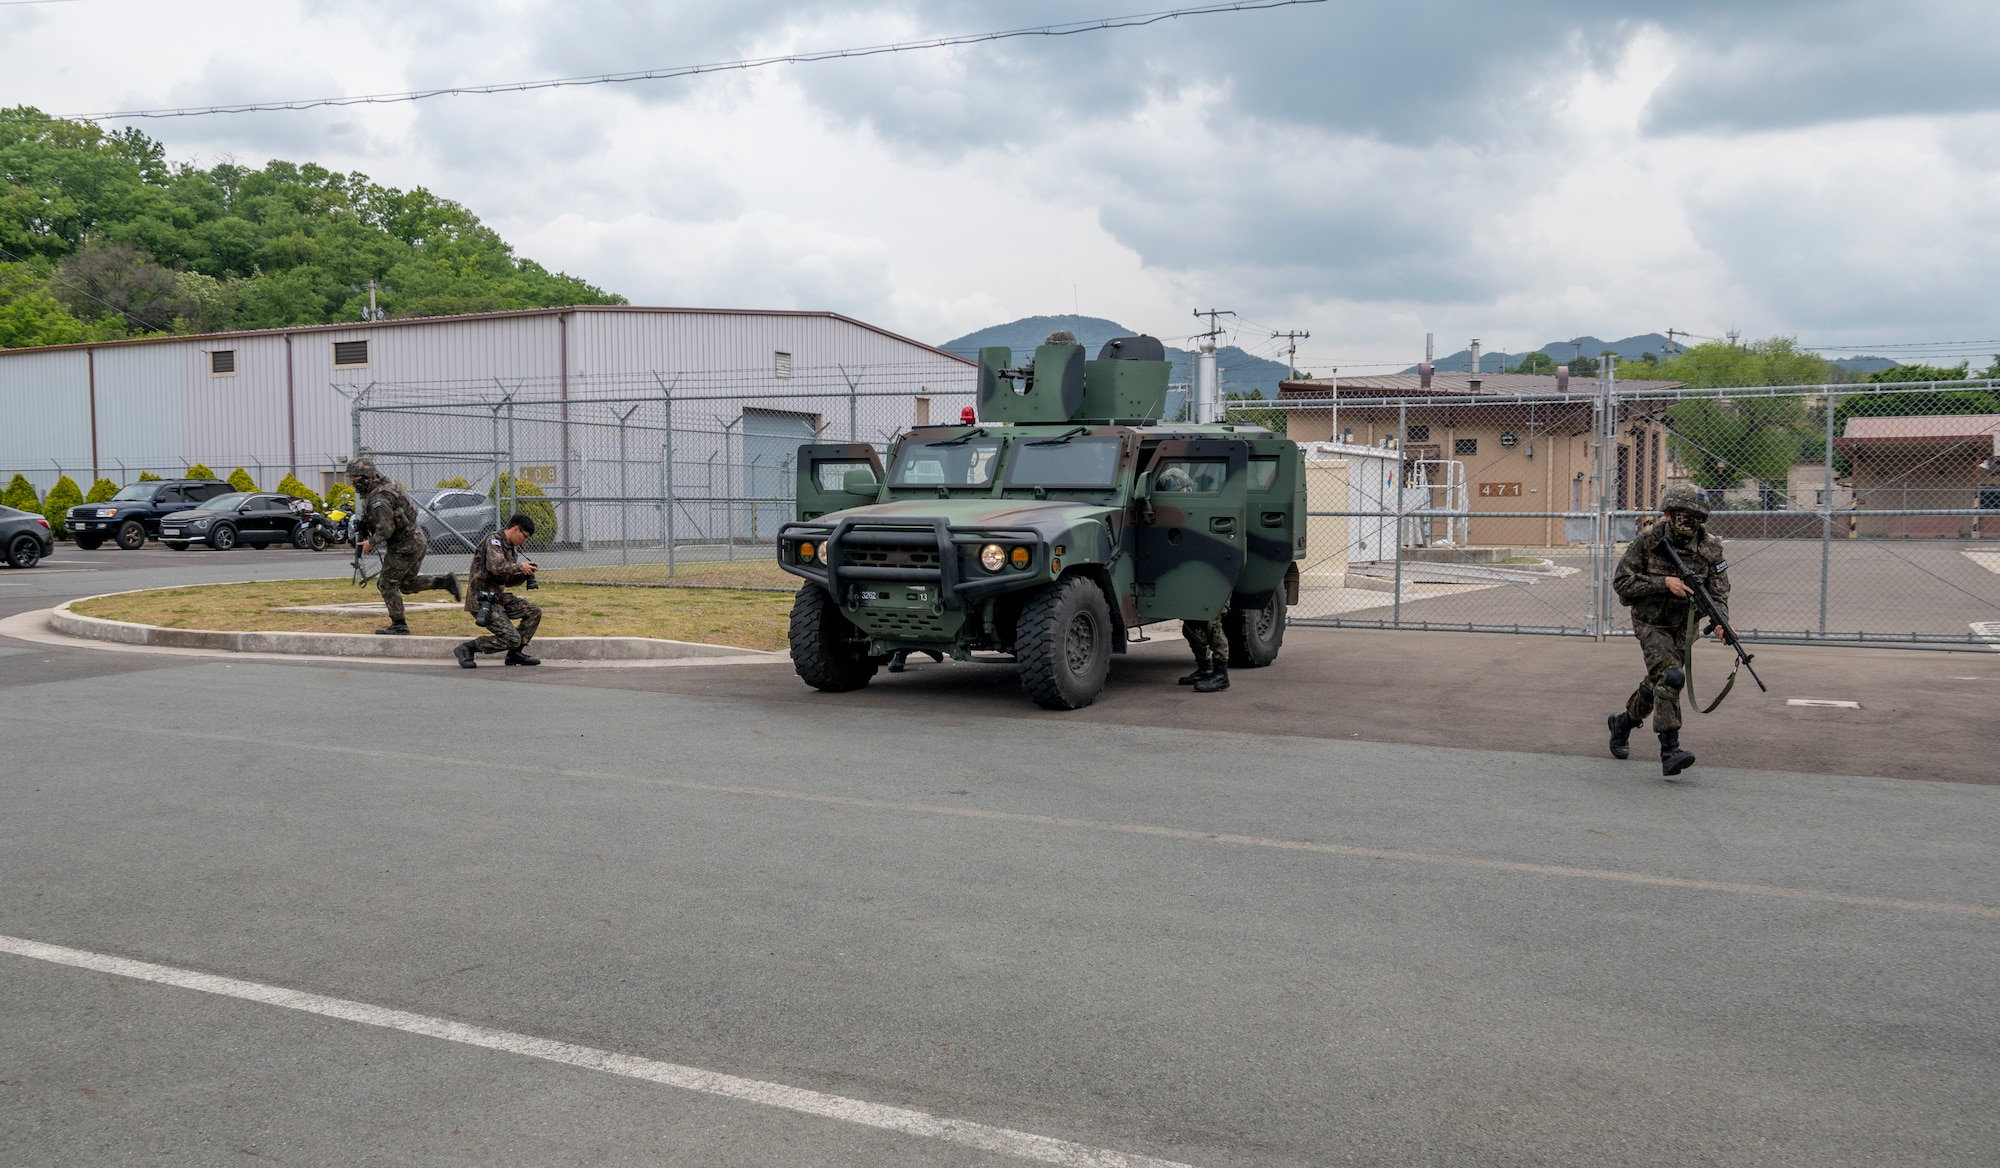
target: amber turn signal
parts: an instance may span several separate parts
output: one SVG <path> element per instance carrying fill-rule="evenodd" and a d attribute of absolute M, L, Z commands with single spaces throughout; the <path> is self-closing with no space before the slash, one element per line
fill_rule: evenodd
<path fill-rule="evenodd" d="M 1010 559 L 1013 566 L 1018 569 L 1025 569 L 1030 563 L 1030 554 L 1028 548 L 1021 546 L 1015 546 L 1010 553 Z"/>

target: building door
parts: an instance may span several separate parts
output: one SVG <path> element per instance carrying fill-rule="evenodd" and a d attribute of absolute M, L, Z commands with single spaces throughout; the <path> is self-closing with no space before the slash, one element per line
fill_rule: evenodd
<path fill-rule="evenodd" d="M 797 451 L 802 444 L 811 443 L 817 435 L 817 417 L 811 414 L 747 408 L 742 411 L 737 482 L 740 501 L 733 509 L 734 536 L 754 540 L 774 535 L 780 525 L 793 518 Z"/>

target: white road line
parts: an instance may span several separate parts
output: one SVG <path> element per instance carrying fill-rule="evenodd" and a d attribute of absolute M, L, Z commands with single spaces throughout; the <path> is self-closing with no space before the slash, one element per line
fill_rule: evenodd
<path fill-rule="evenodd" d="M 1842 700 L 1793 698 L 1786 701 L 1789 706 L 1802 707 L 1821 707 L 1828 708 L 1861 709 L 1860 705 L 1857 701 Z"/>
<path fill-rule="evenodd" d="M 484 1028 L 380 1006 L 0 935 L 0 951 L 47 962 L 162 984 L 584 1068 L 729 1099 L 926 1138 L 1068 1168 L 1192 1168 L 1187 1164 L 1088 1146 L 1069 1141 L 786 1086 L 527 1035 Z"/>

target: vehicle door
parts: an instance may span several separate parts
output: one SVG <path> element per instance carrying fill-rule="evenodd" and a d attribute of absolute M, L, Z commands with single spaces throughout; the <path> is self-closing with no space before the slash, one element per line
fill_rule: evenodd
<path fill-rule="evenodd" d="M 1208 620 L 1224 612 L 1245 565 L 1245 520 L 1248 443 L 1238 439 L 1199 438 L 1161 441 L 1142 478 L 1134 532 L 1134 592 L 1142 620 Z"/>
<path fill-rule="evenodd" d="M 1302 457 L 1298 445 L 1284 438 L 1249 440 L 1246 491 L 1246 564 L 1236 589 L 1247 605 L 1256 606 L 1268 598 L 1269 592 L 1281 584 L 1293 559 L 1304 554 L 1300 542 L 1306 533 L 1303 500 Z"/>
<path fill-rule="evenodd" d="M 798 520 L 815 519 L 829 513 L 876 502 L 884 472 L 882 462 L 872 445 L 864 443 L 806 444 L 798 447 L 796 498 Z"/>
<path fill-rule="evenodd" d="M 254 496 L 246 503 L 247 509 L 244 514 L 243 532 L 249 541 L 261 546 L 283 537 L 288 538 L 290 526 L 290 512 L 286 504 L 271 496 Z"/>

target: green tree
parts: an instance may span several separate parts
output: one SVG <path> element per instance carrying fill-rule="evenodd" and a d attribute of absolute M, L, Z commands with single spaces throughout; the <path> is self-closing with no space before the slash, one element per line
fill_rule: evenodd
<path fill-rule="evenodd" d="M 4 492 L 0 492 L 0 504 L 19 510 L 40 513 L 41 506 L 39 494 L 29 480 L 22 473 L 15 473 Z"/>
<path fill-rule="evenodd" d="M 1225 418 L 1234 423 L 1261 426 L 1280 436 L 1287 434 L 1288 412 L 1275 406 L 1260 408 L 1239 406 L 1226 411 Z M 1225 392 L 1225 402 L 1230 403 L 1265 402 L 1261 390 L 1254 389 L 1247 392 Z"/>
<path fill-rule="evenodd" d="M 68 539 L 66 524 L 69 508 L 83 504 L 85 500 L 78 484 L 67 475 L 61 475 L 48 493 L 43 503 L 42 512 L 56 538 Z"/>
<path fill-rule="evenodd" d="M 287 473 L 276 488 L 278 492 L 296 498 L 308 500 L 313 503 L 315 509 L 322 509 L 326 506 L 318 494 L 308 487 L 293 474 Z"/>
<path fill-rule="evenodd" d="M 107 501 L 113 498 L 119 489 L 117 484 L 108 479 L 100 477 L 95 480 L 91 489 L 83 501 L 87 503 L 97 503 Z"/>
<path fill-rule="evenodd" d="M 1526 355 L 1518 364 L 1502 371 L 1507 373 L 1549 375 L 1554 373 L 1558 363 L 1546 352 L 1534 352 Z"/>
<path fill-rule="evenodd" d="M 142 471 L 138 477 L 138 481 L 142 482 L 149 481 L 162 481 L 162 476 L 150 471 Z"/>
<path fill-rule="evenodd" d="M 1814 385 L 1830 382 L 1830 364 L 1817 353 L 1800 349 L 1794 337 L 1773 337 L 1739 346 L 1725 342 L 1708 342 L 1693 347 L 1648 371 L 1648 377 L 1677 380 L 1695 388 Z"/>
<path fill-rule="evenodd" d="M 499 514 L 499 523 L 504 525 L 510 517 L 508 509 L 511 495 L 513 510 L 531 517 L 536 525 L 536 533 L 526 546 L 534 550 L 545 550 L 555 543 L 558 530 L 556 509 L 539 486 L 529 482 L 516 480 L 513 475 L 503 471 L 488 494 L 496 503 Z"/>
<path fill-rule="evenodd" d="M 1835 409 L 1835 433 L 1844 435 L 1850 418 L 1880 416 L 2000 415 L 2000 390 L 1989 388 L 1928 388 L 1903 391 L 1883 391 L 1861 388 L 1839 395 Z M 1926 382 L 1953 382 L 1981 376 L 1970 373 L 1968 362 L 1946 367 L 1919 364 L 1901 365 L 1868 374 L 1867 385 L 1890 385 Z M 1843 475 L 1850 471 L 1849 459 L 1836 453 L 1835 471 Z"/>
<path fill-rule="evenodd" d="M 201 463 L 197 463 L 187 469 L 184 477 L 188 479 L 215 480 L 219 477 L 208 467 Z"/>
<path fill-rule="evenodd" d="M 244 492 L 255 492 L 259 490 L 252 476 L 240 466 L 233 469 L 226 480 L 235 491 Z"/>
<path fill-rule="evenodd" d="M 464 489 L 470 489 L 471 483 L 463 476 L 453 476 L 446 478 L 442 478 L 435 484 L 438 489 L 447 489 L 451 488 Z"/>
<path fill-rule="evenodd" d="M 355 493 L 349 484 L 336 481 L 329 488 L 325 498 L 325 510 L 330 511 L 338 509 L 351 512 L 355 501 Z"/>

